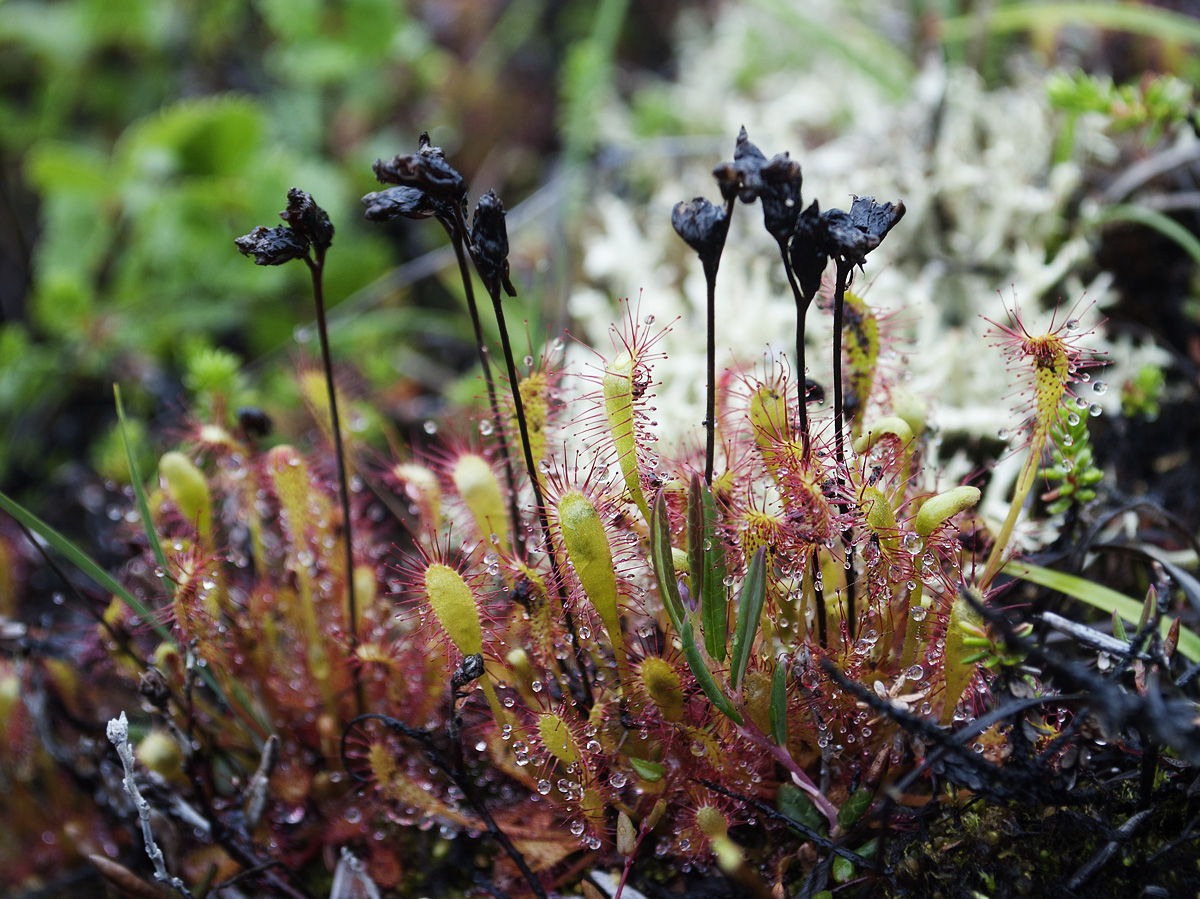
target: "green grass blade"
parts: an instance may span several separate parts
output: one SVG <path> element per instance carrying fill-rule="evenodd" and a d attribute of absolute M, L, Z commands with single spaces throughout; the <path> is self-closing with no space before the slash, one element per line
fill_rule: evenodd
<path fill-rule="evenodd" d="M 1004 569 L 1004 573 L 1062 593 L 1110 614 L 1115 614 L 1126 621 L 1133 623 L 1138 621 L 1142 613 L 1143 603 L 1111 589 L 1080 577 L 1022 562 L 1010 562 Z M 1180 627 L 1178 650 L 1191 662 L 1200 661 L 1200 636 L 1188 629 Z M 1172 620 L 1165 617 L 1161 623 L 1161 632 L 1165 636 L 1171 625 Z"/>
<path fill-rule="evenodd" d="M 693 596 L 699 597 L 703 595 L 705 576 L 705 558 L 703 546 L 704 538 L 704 506 L 701 493 L 703 482 L 699 472 L 693 472 L 689 487 L 687 513 L 687 551 L 690 575 L 690 585 Z"/>
<path fill-rule="evenodd" d="M 1145 206 L 1133 204 L 1118 204 L 1104 208 L 1093 221 L 1096 224 L 1117 221 L 1129 222 L 1151 228 L 1179 245 L 1196 263 L 1200 265 L 1200 240 L 1180 223 L 1163 213 Z"/>
<path fill-rule="evenodd" d="M 118 598 L 156 632 L 166 639 L 171 640 L 171 633 L 161 622 L 157 621 L 149 608 L 71 541 L 7 495 L 0 493 L 0 507 L 40 537 L 89 577 L 107 591 Z"/>
<path fill-rule="evenodd" d="M 701 483 L 701 499 L 703 511 L 703 543 L 704 575 L 702 591 L 700 597 L 703 631 L 706 653 L 718 663 L 723 663 L 726 658 L 728 606 L 728 590 L 725 584 L 726 572 L 724 545 L 717 532 L 717 512 L 715 499 L 708 485 Z"/>
<path fill-rule="evenodd" d="M 891 41 L 865 24 L 850 17 L 840 17 L 834 21 L 804 12 L 804 5 L 783 0 L 754 0 L 755 4 L 773 16 L 793 32 L 798 39 L 797 53 L 820 53 L 835 57 L 866 75 L 890 98 L 899 99 L 907 94 L 909 84 L 915 76 L 915 69 L 911 60 Z"/>
<path fill-rule="evenodd" d="M 680 636 L 685 659 L 702 690 L 716 708 L 740 726 L 744 721 L 731 701 L 718 684 L 699 653 L 691 623 L 686 618 L 676 579 L 671 549 L 669 520 L 664 493 L 660 490 L 651 511 L 650 546 L 660 598 L 673 627 Z"/>
<path fill-rule="evenodd" d="M 770 711 L 770 717 L 771 735 L 778 746 L 787 747 L 787 730 L 786 676 L 788 665 L 784 662 L 777 662 L 773 677 Z"/>
<path fill-rule="evenodd" d="M 650 549 L 661 600 L 673 627 L 677 633 L 682 633 L 685 611 L 676 581 L 674 563 L 671 550 L 669 518 L 666 505 L 665 495 L 660 491 L 652 508 L 650 528 Z"/>
<path fill-rule="evenodd" d="M 1193 18 L 1179 13 L 1147 6 L 1122 3 L 1030 3 L 1013 4 L 990 10 L 985 17 L 970 15 L 948 18 L 939 23 L 939 38 L 944 44 L 969 40 L 981 33 L 1006 34 L 1036 29 L 1040 30 L 1064 27 L 1087 27 L 1132 33 L 1177 44 L 1200 44 L 1200 23 Z"/>
<path fill-rule="evenodd" d="M 730 675 L 734 690 L 738 689 L 749 661 L 752 646 L 758 632 L 759 622 L 766 595 L 766 546 L 758 548 L 749 565 L 738 603 L 738 615 L 732 650 Z"/>
<path fill-rule="evenodd" d="M 114 384 L 113 388 L 120 429 L 130 478 L 134 491 L 143 527 L 159 569 L 163 574 L 164 583 L 168 585 L 169 592 L 173 592 L 174 582 L 169 576 L 169 568 L 161 543 L 154 530 L 152 518 L 142 478 L 136 464 L 135 458 L 128 435 L 128 428 L 119 386 Z"/>

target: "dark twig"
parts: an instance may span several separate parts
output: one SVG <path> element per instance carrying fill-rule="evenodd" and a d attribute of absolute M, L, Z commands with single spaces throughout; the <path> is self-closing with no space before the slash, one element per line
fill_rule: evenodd
<path fill-rule="evenodd" d="M 744 795 L 731 790 L 716 782 L 694 777 L 694 781 L 717 793 L 747 804 L 764 817 L 781 823 L 796 831 L 819 847 L 870 870 L 876 863 L 859 854 L 845 848 L 804 824 L 751 796 Z"/>
<path fill-rule="evenodd" d="M 1067 889 L 1073 890 L 1078 888 L 1094 876 L 1113 855 L 1122 843 L 1131 837 L 1151 813 L 1152 809 L 1147 809 L 1133 815 L 1118 828 L 1115 838 L 1106 843 L 1101 849 L 1070 878 L 1066 885 Z"/>
<path fill-rule="evenodd" d="M 426 730 L 412 727 L 392 717 L 375 713 L 368 713 L 351 720 L 343 731 L 341 742 L 341 756 L 343 767 L 357 780 L 362 782 L 366 779 L 357 772 L 349 761 L 347 753 L 347 739 L 356 725 L 369 720 L 379 721 L 391 730 L 420 744 L 434 765 L 446 775 L 461 791 L 465 799 L 483 822 L 488 831 L 522 873 L 534 894 L 541 899 L 548 899 L 544 888 L 519 851 L 497 824 L 476 790 L 473 782 L 461 768 L 461 744 L 458 749 L 458 762 L 447 758 L 438 748 L 431 734 Z M 467 659 L 452 678 L 452 696 L 461 696 L 460 690 L 476 666 L 482 676 L 482 656 L 467 657 L 478 660 L 469 670 Z M 452 700 L 455 706 L 451 714 L 454 744 L 458 744 L 457 704 L 457 700 Z"/>

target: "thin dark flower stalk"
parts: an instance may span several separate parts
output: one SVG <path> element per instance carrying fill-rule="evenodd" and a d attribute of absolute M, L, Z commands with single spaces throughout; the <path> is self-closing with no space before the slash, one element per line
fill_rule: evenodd
<path fill-rule="evenodd" d="M 318 332 L 329 404 L 344 534 L 347 600 L 347 628 L 352 652 L 357 643 L 357 606 L 353 552 L 352 522 L 344 451 L 329 342 L 323 286 L 325 247 L 313 247 L 313 255 L 303 257 L 310 271 L 317 314 Z M 355 683 L 357 709 L 360 714 L 365 704 L 361 681 L 356 672 Z"/>
<path fill-rule="evenodd" d="M 716 382 L 715 359 L 715 286 L 720 260 L 727 237 L 729 225 L 738 194 L 727 183 L 722 183 L 723 207 L 717 207 L 704 198 L 696 198 L 690 204 L 682 202 L 676 205 L 672 213 L 672 224 L 679 236 L 699 254 L 706 282 L 706 342 L 707 356 L 706 379 L 706 414 L 704 422 L 706 431 L 705 482 L 711 486 L 714 466 L 715 446 L 715 396 Z M 718 171 L 725 172 L 722 166 Z"/>
<path fill-rule="evenodd" d="M 823 647 L 827 646 L 828 634 L 827 613 L 823 589 L 817 582 L 817 574 L 820 570 L 820 548 L 814 546 L 811 557 L 811 571 L 813 572 L 814 602 L 816 609 L 816 619 L 819 645 Z"/>
<path fill-rule="evenodd" d="M 706 432 L 705 465 L 705 483 L 711 487 L 713 476 L 715 448 L 715 384 L 716 378 L 715 363 L 715 288 L 718 260 L 711 263 L 706 261 L 703 266 L 707 290 L 706 315 L 707 345 L 706 389 L 706 412 L 704 421 Z"/>
<path fill-rule="evenodd" d="M 473 327 L 477 351 L 484 377 L 495 432 L 499 439 L 500 453 L 508 489 L 509 513 L 514 548 L 518 545 L 517 532 L 520 520 L 518 515 L 517 492 L 514 473 L 499 407 L 494 379 L 491 368 L 490 358 L 483 332 L 467 261 L 467 255 L 464 243 L 465 225 L 460 221 L 448 222 L 438 217 L 450 237 L 464 287 L 469 312 Z"/>
<path fill-rule="evenodd" d="M 796 367 L 797 389 L 799 412 L 798 427 L 801 437 L 803 458 L 808 461 L 811 451 L 811 438 L 809 430 L 807 411 L 806 368 L 805 354 L 806 316 L 812 297 L 804 297 L 795 276 L 789 257 L 786 240 L 780 240 L 779 245 L 785 271 L 796 305 Z"/>
<path fill-rule="evenodd" d="M 843 382 L 842 333 L 843 325 L 845 294 L 854 265 L 843 257 L 836 259 L 836 275 L 834 305 L 833 346 L 833 373 L 835 448 L 837 466 L 836 479 L 840 489 L 845 479 L 845 467 Z M 851 575 L 846 580 L 846 617 L 849 634 L 853 640 L 856 630 L 856 581 Z M 849 572 L 853 570 L 855 548 L 852 531 L 848 529 L 842 532 L 843 547 Z M 843 502 L 838 505 L 844 515 L 847 505 Z"/>
<path fill-rule="evenodd" d="M 537 467 L 533 458 L 523 400 L 520 393 L 519 382 L 503 309 L 499 280 L 484 280 L 492 301 L 502 341 L 502 348 L 508 373 L 526 467 L 534 494 L 536 510 L 544 542 L 544 547 L 551 569 L 552 580 L 558 593 L 564 616 L 564 623 L 570 635 L 578 671 L 578 679 L 582 703 L 589 711 L 594 703 L 591 687 L 587 674 L 586 659 L 582 643 L 579 639 L 573 615 L 562 591 L 564 583 L 549 521 Z"/>
<path fill-rule="evenodd" d="M 705 482 L 711 487 L 713 477 L 715 449 L 715 404 L 716 372 L 715 359 L 716 355 L 715 340 L 715 288 L 720 259 L 736 199 L 736 195 L 732 195 L 726 200 L 725 211 L 725 230 L 721 237 L 720 246 L 714 254 L 702 257 L 702 266 L 706 281 L 706 320 L 707 342 L 706 395 L 706 408 L 705 425 L 706 431 Z"/>

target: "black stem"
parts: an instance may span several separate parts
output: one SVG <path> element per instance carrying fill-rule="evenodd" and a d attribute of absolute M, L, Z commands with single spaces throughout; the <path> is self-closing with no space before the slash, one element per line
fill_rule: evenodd
<path fill-rule="evenodd" d="M 815 603 L 819 645 L 823 647 L 827 646 L 827 614 L 823 590 L 818 582 L 820 578 L 820 547 L 814 547 L 812 551 L 812 566 Z"/>
<path fill-rule="evenodd" d="M 707 342 L 706 395 L 706 414 L 704 423 L 706 428 L 705 477 L 706 484 L 711 487 L 713 477 L 715 446 L 715 288 L 719 257 L 703 261 L 703 267 L 707 289 L 706 319 Z"/>
<path fill-rule="evenodd" d="M 840 257 L 836 262 L 836 281 L 834 302 L 833 367 L 835 446 L 837 464 L 836 479 L 839 489 L 844 485 L 845 466 L 843 380 L 842 338 L 845 295 L 852 264 Z M 856 630 L 856 585 L 853 571 L 855 552 L 852 531 L 848 528 L 842 532 L 843 550 L 848 564 L 846 578 L 846 618 L 849 635 L 853 640 Z M 846 510 L 846 502 L 839 501 L 839 510 L 844 514 Z"/>
<path fill-rule="evenodd" d="M 724 228 L 720 238 L 720 246 L 709 252 L 700 254 L 706 282 L 706 340 L 707 357 L 706 380 L 706 409 L 705 426 L 706 430 L 705 481 L 711 488 L 714 466 L 715 444 L 715 399 L 716 383 L 715 360 L 715 287 L 720 260 L 724 248 L 736 203 L 736 195 L 732 195 L 726 200 Z"/>
<path fill-rule="evenodd" d="M 494 379 L 491 369 L 490 357 L 484 336 L 468 265 L 464 242 L 468 233 L 463 222 L 438 218 L 449 235 L 458 264 L 473 327 L 477 351 L 484 377 L 495 432 L 499 440 L 499 445 L 509 496 L 509 515 L 513 531 L 512 536 L 514 553 L 518 547 L 517 532 L 519 521 L 516 483 L 500 411 Z"/>
<path fill-rule="evenodd" d="M 811 437 L 809 431 L 807 410 L 806 351 L 805 347 L 806 317 L 812 298 L 803 296 L 790 263 L 786 241 L 780 240 L 779 245 L 786 275 L 795 300 L 797 317 L 796 328 L 796 370 L 799 413 L 799 427 L 802 444 L 802 456 L 806 462 L 810 459 L 811 447 Z"/>
<path fill-rule="evenodd" d="M 836 262 L 836 282 L 834 302 L 833 347 L 833 376 L 835 440 L 836 459 L 839 467 L 838 478 L 840 486 L 842 480 L 841 469 L 845 467 L 844 428 L 844 409 L 842 383 L 843 377 L 842 338 L 845 292 L 852 265 L 840 257 Z"/>
<path fill-rule="evenodd" d="M 549 521 L 537 467 L 532 453 L 523 401 L 520 393 L 518 377 L 503 310 L 499 280 L 483 279 L 492 301 L 502 341 L 502 348 L 508 373 L 526 467 L 535 498 L 536 510 L 544 541 L 544 549 L 550 564 L 552 577 L 564 614 L 564 623 L 570 635 L 574 651 L 585 714 L 592 708 L 594 700 L 587 672 L 586 658 L 564 590 L 564 583 Z"/>
<path fill-rule="evenodd" d="M 329 341 L 323 287 L 323 272 L 325 256 L 325 248 L 315 248 L 314 257 L 304 256 L 311 274 L 324 372 L 328 396 L 341 508 L 343 520 L 348 619 L 346 626 L 352 654 L 357 644 L 357 611 L 351 513 L 344 447 L 342 437 Z M 357 711 L 361 714 L 364 707 L 364 699 L 361 681 L 356 672 L 355 679 Z"/>

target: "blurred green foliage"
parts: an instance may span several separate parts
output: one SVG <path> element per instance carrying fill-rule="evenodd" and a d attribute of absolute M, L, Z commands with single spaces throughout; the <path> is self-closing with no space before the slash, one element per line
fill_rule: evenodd
<path fill-rule="evenodd" d="M 64 0 L 0 3 L 0 159 L 18 206 L 7 226 L 29 250 L 29 281 L 22 305 L 6 304 L 0 326 L 0 429 L 13 438 L 0 444 L 0 482 L 17 467 L 33 481 L 86 446 L 46 446 L 47 426 L 84 397 L 104 403 L 111 378 L 131 381 L 130 406 L 147 412 L 179 394 L 179 375 L 216 344 L 235 351 L 231 364 L 258 357 L 289 340 L 295 323 L 312 317 L 304 271 L 254 270 L 233 249 L 232 238 L 258 223 L 273 223 L 289 186 L 302 185 L 333 212 L 339 232 L 327 271 L 327 294 L 334 305 L 389 267 L 387 240 L 362 225 L 359 198 L 372 184 L 363 160 L 398 144 L 395 116 L 441 83 L 449 55 L 435 45 L 427 28 L 395 0 L 265 0 L 254 5 L 220 0 Z M 24 286 L 10 273 L 9 295 Z"/>
<path fill-rule="evenodd" d="M 209 403 L 215 364 L 242 369 L 222 405 L 231 417 L 242 396 L 297 403 L 295 385 L 257 384 L 255 362 L 303 339 L 314 312 L 304 267 L 254 268 L 234 250 L 232 239 L 259 224 L 275 224 L 289 187 L 303 187 L 329 212 L 338 230 L 325 273 L 329 306 L 356 295 L 353 318 L 333 308 L 335 351 L 353 341 L 356 369 L 376 385 L 403 380 L 416 343 L 426 342 L 430 362 L 456 374 L 471 356 L 445 347 L 469 343 L 469 327 L 453 312 L 460 299 L 441 282 L 412 291 L 399 282 L 371 283 L 392 266 L 439 244 L 437 229 L 367 228 L 358 199 L 375 186 L 369 162 L 413 147 L 416 134 L 427 127 L 469 178 L 483 167 L 510 207 L 542 179 L 542 159 L 558 147 L 557 126 L 569 124 L 566 147 L 582 160 L 593 149 L 595 97 L 607 95 L 621 52 L 659 60 L 677 4 L 609 0 L 598 9 L 586 0 L 480 0 L 416 4 L 389 0 L 0 0 L 0 433 L 0 485 L 19 494 L 38 491 L 64 461 L 108 458 L 103 437 L 112 421 L 111 382 L 123 383 L 130 417 L 160 426 L 178 422 L 181 398 Z M 443 389 L 417 374 L 412 392 Z"/>

